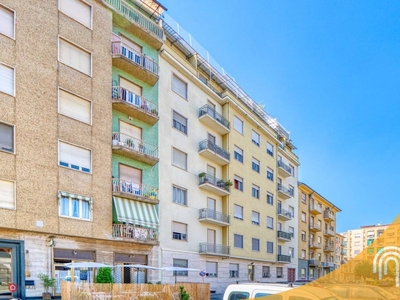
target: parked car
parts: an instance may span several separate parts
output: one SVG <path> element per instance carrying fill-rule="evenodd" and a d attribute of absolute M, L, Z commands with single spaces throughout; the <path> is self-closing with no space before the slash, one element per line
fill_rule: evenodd
<path fill-rule="evenodd" d="M 379 287 L 370 285 L 354 284 L 342 284 L 340 285 L 335 285 L 325 286 L 325 289 L 329 290 L 337 295 L 341 298 L 345 299 L 356 300 L 372 299 L 377 300 L 397 300 L 397 297 L 383 289 Z"/>

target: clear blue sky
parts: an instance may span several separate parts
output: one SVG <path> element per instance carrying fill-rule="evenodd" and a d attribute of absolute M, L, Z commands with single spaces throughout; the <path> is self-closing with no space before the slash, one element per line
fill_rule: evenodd
<path fill-rule="evenodd" d="M 218 1 L 214 0 L 160 0 L 168 9 L 168 14 L 195 37 L 254 100 L 265 104 L 265 110 L 291 132 L 291 136 L 301 163 L 298 178 L 343 210 L 338 217 L 337 231 L 342 231 L 380 222 L 391 223 L 400 212 L 400 134 L 400 1 L 362 0 L 343 1 L 291 0 Z"/>

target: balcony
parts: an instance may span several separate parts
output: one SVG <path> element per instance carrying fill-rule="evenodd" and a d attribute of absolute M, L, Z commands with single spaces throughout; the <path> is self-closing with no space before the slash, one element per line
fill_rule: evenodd
<path fill-rule="evenodd" d="M 113 22 L 121 26 L 129 32 L 130 32 L 153 47 L 159 49 L 162 45 L 165 39 L 164 31 L 160 26 L 148 17 L 137 10 L 131 5 L 127 1 L 121 0 L 101 0 L 104 4 L 113 10 Z"/>
<path fill-rule="evenodd" d="M 204 156 L 222 166 L 223 166 L 230 163 L 230 153 L 225 150 L 221 147 L 218 146 L 212 142 L 206 139 L 206 140 L 201 141 L 199 144 L 199 154 L 203 155 Z"/>
<path fill-rule="evenodd" d="M 321 265 L 321 261 L 317 259 L 313 258 L 309 260 L 309 266 L 319 267 Z"/>
<path fill-rule="evenodd" d="M 278 191 L 278 196 L 284 199 L 288 199 L 294 196 L 294 191 L 293 190 L 286 187 L 278 183 L 277 187 Z"/>
<path fill-rule="evenodd" d="M 328 245 L 324 245 L 323 250 L 325 252 L 334 252 L 335 250 L 333 246 Z"/>
<path fill-rule="evenodd" d="M 202 254 L 213 255 L 220 256 L 229 257 L 230 253 L 230 247 L 217 244 L 207 243 L 200 243 L 199 246 L 199 253 Z"/>
<path fill-rule="evenodd" d="M 121 155 L 153 166 L 159 161 L 158 154 L 158 147 L 134 138 L 122 133 L 116 132 L 112 134 L 112 147 L 113 153 Z"/>
<path fill-rule="evenodd" d="M 311 241 L 310 244 L 310 249 L 321 249 L 321 243 L 315 242 L 316 241 Z"/>
<path fill-rule="evenodd" d="M 159 119 L 158 112 L 158 105 L 124 88 L 115 85 L 112 89 L 112 107 L 117 110 L 127 115 L 144 122 L 150 125 L 154 125 Z"/>
<path fill-rule="evenodd" d="M 213 193 L 221 196 L 225 196 L 230 194 L 230 185 L 225 181 L 221 179 L 219 179 L 209 174 L 204 173 L 200 173 L 202 174 L 199 174 L 199 187 L 203 189 Z"/>
<path fill-rule="evenodd" d="M 292 175 L 292 169 L 281 160 L 278 160 L 278 174 L 283 177 L 286 178 Z"/>
<path fill-rule="evenodd" d="M 293 216 L 292 215 L 290 211 L 280 208 L 277 212 L 278 216 L 279 219 L 287 221 L 287 220 L 291 220 Z"/>
<path fill-rule="evenodd" d="M 147 186 L 143 184 L 139 183 L 132 182 L 114 178 L 112 181 L 112 186 L 113 196 L 149 203 L 154 204 L 159 204 L 158 193 L 158 189 L 153 187 Z"/>
<path fill-rule="evenodd" d="M 311 232 L 320 232 L 321 230 L 321 226 L 317 224 L 310 223 L 309 228 Z"/>
<path fill-rule="evenodd" d="M 199 210 L 199 221 L 201 222 L 205 222 L 221 226 L 229 226 L 230 224 L 230 216 L 214 210 L 204 208 Z"/>
<path fill-rule="evenodd" d="M 158 230 L 154 228 L 144 228 L 137 225 L 127 224 L 112 224 L 112 237 L 118 240 L 131 241 L 139 243 L 155 245 L 159 244 L 158 238 L 159 234 Z"/>
<path fill-rule="evenodd" d="M 325 229 L 324 231 L 324 235 L 329 237 L 333 237 L 335 236 L 335 232 L 333 230 L 329 229 Z"/>
<path fill-rule="evenodd" d="M 291 233 L 285 232 L 283 231 L 279 231 L 278 229 L 277 234 L 277 236 L 278 240 L 283 241 L 291 241 L 291 237 L 292 237 Z"/>
<path fill-rule="evenodd" d="M 326 268 L 334 268 L 335 266 L 333 262 L 321 262 L 321 267 Z"/>
<path fill-rule="evenodd" d="M 220 114 L 213 108 L 207 104 L 205 105 L 199 109 L 199 120 L 219 133 L 219 134 L 224 135 L 230 132 L 230 122 Z"/>
<path fill-rule="evenodd" d="M 310 202 L 310 207 L 309 205 L 310 213 L 314 215 L 318 215 L 322 213 L 322 210 L 320 205 L 317 205 L 312 202 Z"/>
<path fill-rule="evenodd" d="M 325 210 L 323 214 L 324 220 L 330 222 L 331 222 L 335 220 L 335 216 L 333 211 L 329 210 Z"/>
<path fill-rule="evenodd" d="M 286 263 L 290 263 L 291 261 L 291 257 L 290 255 L 286 255 L 278 254 L 277 257 L 277 262 Z"/>

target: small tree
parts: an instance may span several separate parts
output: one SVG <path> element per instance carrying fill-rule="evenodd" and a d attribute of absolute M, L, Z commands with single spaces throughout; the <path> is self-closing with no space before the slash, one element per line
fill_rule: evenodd
<path fill-rule="evenodd" d="M 375 277 L 373 273 L 373 266 L 371 262 L 366 260 L 365 260 L 356 264 L 354 268 L 354 274 L 357 276 L 365 278 L 371 278 Z"/>
<path fill-rule="evenodd" d="M 190 296 L 184 289 L 184 286 L 179 286 L 180 292 L 180 300 L 189 300 Z"/>
<path fill-rule="evenodd" d="M 97 274 L 95 282 L 98 283 L 113 283 L 112 270 L 111 268 L 107 267 L 103 267 L 99 268 L 98 274 Z"/>
<path fill-rule="evenodd" d="M 52 278 L 45 274 L 41 273 L 38 276 L 44 289 L 43 298 L 44 299 L 51 299 L 51 294 L 49 290 L 49 289 L 54 287 L 56 283 L 56 279 L 54 278 Z"/>

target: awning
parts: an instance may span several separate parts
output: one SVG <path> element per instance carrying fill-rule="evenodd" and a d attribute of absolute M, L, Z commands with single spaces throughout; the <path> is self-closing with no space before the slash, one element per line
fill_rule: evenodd
<path fill-rule="evenodd" d="M 117 219 L 120 223 L 121 222 L 129 223 L 146 227 L 159 227 L 159 220 L 155 205 L 116 197 L 113 197 L 113 201 Z"/>

